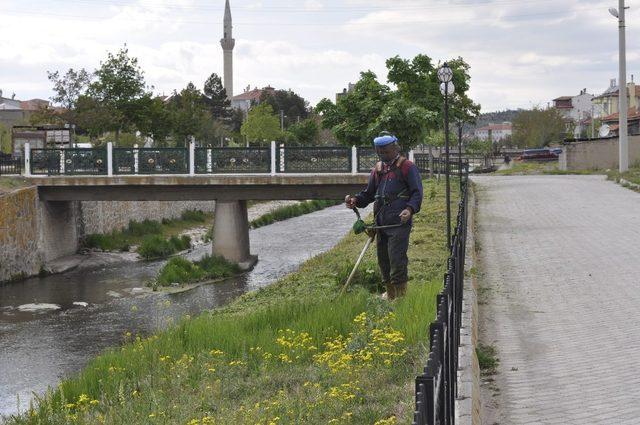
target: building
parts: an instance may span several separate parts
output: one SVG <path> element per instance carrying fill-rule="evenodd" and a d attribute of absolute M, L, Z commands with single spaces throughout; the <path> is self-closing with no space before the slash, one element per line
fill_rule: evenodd
<path fill-rule="evenodd" d="M 474 138 L 485 141 L 490 140 L 494 142 L 499 142 L 512 137 L 512 126 L 511 122 L 504 122 L 501 124 L 494 124 L 490 123 L 489 125 L 479 128 L 474 131 Z"/>
<path fill-rule="evenodd" d="M 228 98 L 233 99 L 233 50 L 235 46 L 235 40 L 232 36 L 232 21 L 229 0 L 226 0 L 223 27 L 223 37 L 220 41 L 223 52 L 223 61 L 224 69 L 223 84 Z"/>
<path fill-rule="evenodd" d="M 269 86 L 259 89 L 257 87 L 251 90 L 249 85 L 243 93 L 238 95 L 231 98 L 231 104 L 232 108 L 237 109 L 241 109 L 246 115 L 249 110 L 252 106 L 260 104 L 260 100 L 263 94 L 263 93 L 274 94 L 275 90 L 273 87 Z"/>
<path fill-rule="evenodd" d="M 635 106 L 628 109 L 628 135 L 636 135 L 640 134 L 640 108 L 637 107 L 639 106 Z M 602 125 L 609 125 L 610 136 L 617 136 L 619 133 L 619 113 L 617 112 L 601 118 Z"/>
<path fill-rule="evenodd" d="M 611 79 L 609 87 L 600 95 L 595 97 L 593 101 L 595 108 L 595 117 L 598 118 L 606 117 L 619 112 L 619 87 L 617 84 L 616 79 Z M 628 107 L 632 108 L 640 106 L 640 86 L 636 86 L 632 76 L 631 81 L 627 85 Z"/>
<path fill-rule="evenodd" d="M 14 95 L 10 98 L 3 97 L 2 89 L 0 91 L 0 124 L 8 128 L 12 128 L 14 126 L 27 124 L 32 114 L 42 108 L 49 106 L 49 102 L 41 99 L 33 99 L 25 101 L 17 100 Z"/>
<path fill-rule="evenodd" d="M 579 95 L 573 96 L 563 96 L 553 99 L 554 107 L 562 116 L 565 122 L 567 132 L 573 131 L 575 137 L 579 137 L 586 129 L 593 115 L 601 114 L 600 106 L 594 104 L 593 100 L 595 96 L 588 93 L 586 89 L 581 90 Z"/>
<path fill-rule="evenodd" d="M 335 97 L 336 97 L 336 104 L 338 100 L 338 99 L 344 96 L 348 93 L 352 92 L 355 87 L 355 84 L 351 83 L 348 83 L 348 87 L 347 88 L 343 88 L 343 90 L 341 93 L 337 93 Z"/>
<path fill-rule="evenodd" d="M 49 147 L 54 148 L 66 148 L 71 147 L 71 131 L 68 127 L 46 126 L 23 126 L 17 125 L 12 127 L 12 151 L 14 156 L 21 157 L 26 143 L 30 144 L 31 148 L 37 149 L 41 149 Z"/>

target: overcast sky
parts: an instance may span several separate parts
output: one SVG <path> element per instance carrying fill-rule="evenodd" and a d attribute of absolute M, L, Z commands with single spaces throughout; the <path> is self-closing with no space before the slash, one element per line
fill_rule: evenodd
<path fill-rule="evenodd" d="M 618 51 L 617 22 L 606 10 L 618 3 L 614 0 L 297 0 L 231 0 L 236 45 L 234 77 L 235 95 L 248 85 L 261 87 L 269 84 L 277 88 L 292 89 L 315 105 L 323 97 L 332 97 L 350 82 L 356 82 L 360 71 L 369 69 L 377 73 L 381 81 L 386 81 L 385 59 L 397 55 L 408 58 L 424 52 L 437 62 L 461 55 L 471 66 L 471 96 L 487 111 L 544 105 L 556 96 L 577 94 L 584 88 L 595 94 L 600 94 L 617 75 Z M 193 81 L 199 88 L 212 71 L 222 75 L 222 52 L 219 41 L 222 35 L 224 0 L 0 0 L 0 86 L 5 96 L 15 92 L 17 99 L 50 98 L 52 89 L 45 72 L 73 68 L 95 69 L 108 51 L 115 52 L 126 43 L 132 55 L 138 57 L 148 83 L 156 93 L 169 93 Z M 627 0 L 632 8 L 627 12 L 628 74 L 640 75 L 640 1 Z"/>

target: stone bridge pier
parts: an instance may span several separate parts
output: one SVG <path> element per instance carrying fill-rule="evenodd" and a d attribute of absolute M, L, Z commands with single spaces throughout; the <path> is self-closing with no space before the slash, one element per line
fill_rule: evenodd
<path fill-rule="evenodd" d="M 247 201 L 242 200 L 238 201 L 217 201 L 215 207 L 215 215 L 213 235 L 212 250 L 213 255 L 218 255 L 223 257 L 228 260 L 239 264 L 242 269 L 249 269 L 253 267 L 257 260 L 257 256 L 250 255 L 249 227 L 247 205 Z"/>

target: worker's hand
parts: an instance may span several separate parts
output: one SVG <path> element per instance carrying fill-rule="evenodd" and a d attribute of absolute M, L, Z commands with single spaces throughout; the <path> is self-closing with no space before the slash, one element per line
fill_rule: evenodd
<path fill-rule="evenodd" d="M 355 197 L 350 195 L 346 195 L 345 200 L 345 204 L 347 208 L 352 209 L 356 207 L 356 199 Z"/>
<path fill-rule="evenodd" d="M 411 218 L 412 214 L 411 210 L 408 208 L 406 208 L 399 214 L 401 221 L 403 224 L 405 223 Z"/>

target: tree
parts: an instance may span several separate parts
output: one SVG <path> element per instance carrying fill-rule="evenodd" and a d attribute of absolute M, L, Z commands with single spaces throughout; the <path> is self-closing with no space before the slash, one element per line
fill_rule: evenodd
<path fill-rule="evenodd" d="M 271 141 L 280 138 L 281 134 L 279 119 L 274 113 L 270 104 L 266 103 L 262 103 L 249 110 L 247 119 L 242 125 L 241 130 L 241 134 L 247 138 L 251 142 L 257 142 L 259 143 Z"/>
<path fill-rule="evenodd" d="M 191 137 L 196 137 L 201 131 L 206 121 L 211 119 L 205 103 L 203 94 L 191 82 L 179 93 L 174 93 L 170 103 L 170 111 L 172 119 L 173 127 L 172 133 L 178 146 L 186 146 Z"/>
<path fill-rule="evenodd" d="M 143 72 L 139 66 L 137 58 L 130 56 L 126 46 L 114 54 L 108 53 L 107 58 L 94 73 L 96 79 L 88 87 L 87 93 L 100 104 L 102 109 L 110 110 L 109 116 L 116 120 L 109 124 L 109 130 L 116 131 L 116 139 L 120 138 L 119 133 L 124 130 L 129 130 L 144 119 L 143 114 L 143 104 L 147 101 L 143 98 L 149 95 L 146 90 Z"/>
<path fill-rule="evenodd" d="M 319 127 L 317 122 L 313 118 L 309 118 L 304 120 L 299 123 L 291 125 L 288 130 L 293 136 L 297 142 L 301 145 L 313 145 L 317 144 L 319 136 Z"/>
<path fill-rule="evenodd" d="M 137 128 L 143 135 L 153 139 L 156 146 L 165 146 L 167 137 L 172 133 L 173 129 L 172 112 L 170 108 L 161 98 L 157 97 L 153 98 L 149 95 L 145 95 L 139 102 L 141 109 L 140 118 L 138 119 Z"/>
<path fill-rule="evenodd" d="M 205 82 L 203 91 L 205 104 L 207 105 L 211 114 L 214 119 L 228 119 L 231 115 L 231 103 L 227 96 L 226 89 L 223 87 L 221 79 L 216 73 L 212 73 L 210 77 Z"/>
<path fill-rule="evenodd" d="M 51 72 L 47 72 L 48 78 L 53 84 L 53 88 L 55 95 L 51 97 L 52 102 L 69 111 L 74 110 L 79 97 L 85 93 L 91 81 L 92 77 L 84 68 L 77 71 L 73 69 L 69 69 L 65 75 L 61 76 L 59 71 Z"/>
<path fill-rule="evenodd" d="M 316 107 L 316 111 L 322 114 L 322 124 L 324 128 L 331 128 L 334 134 L 340 143 L 346 145 L 371 146 L 371 127 L 380 115 L 390 96 L 390 88 L 378 82 L 376 74 L 370 71 L 361 73 L 361 78 L 355 85 L 352 91 L 339 98 L 335 104 L 326 98 L 320 101 Z"/>
<path fill-rule="evenodd" d="M 394 96 L 385 106 L 376 120 L 369 129 L 369 141 L 382 131 L 388 131 L 397 136 L 403 151 L 407 152 L 413 147 L 423 142 L 429 128 L 436 126 L 437 113 L 430 111 L 423 107 L 410 102 L 410 101 L 399 96 Z"/>
<path fill-rule="evenodd" d="M 531 110 L 521 111 L 515 118 L 513 122 L 513 140 L 515 145 L 519 147 L 537 148 L 546 146 L 553 142 L 561 141 L 566 136 L 566 126 L 563 117 L 555 108 L 543 109 L 537 108 Z"/>
<path fill-rule="evenodd" d="M 271 92 L 265 90 L 261 93 L 260 103 L 268 103 L 276 114 L 280 114 L 280 110 L 284 112 L 284 126 L 286 128 L 300 120 L 307 118 L 309 111 L 309 106 L 306 100 L 292 91 L 288 90 L 278 90 Z"/>

